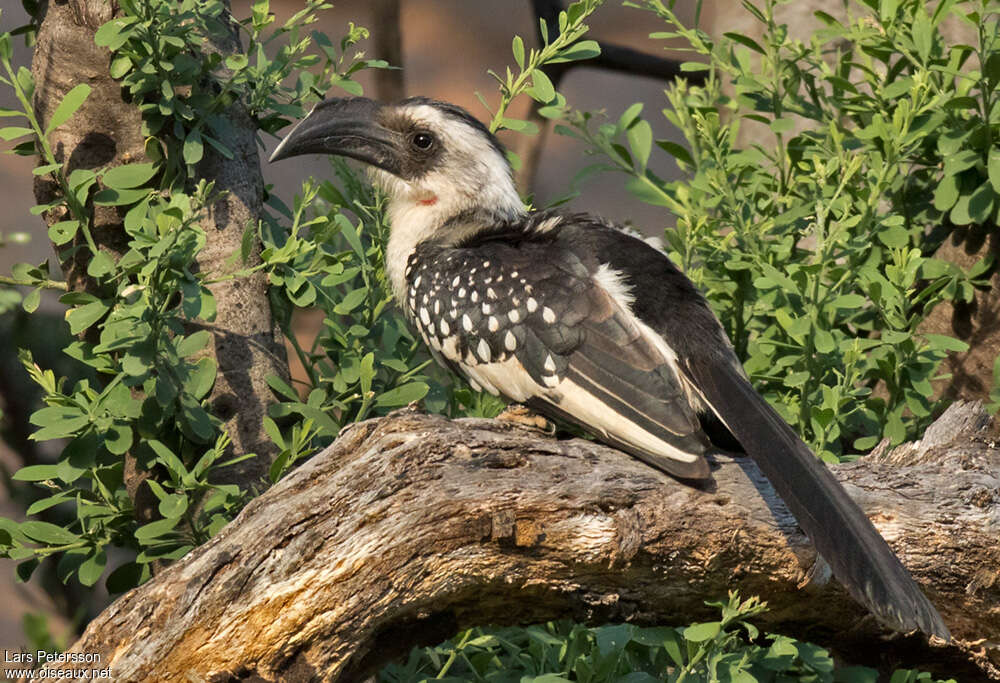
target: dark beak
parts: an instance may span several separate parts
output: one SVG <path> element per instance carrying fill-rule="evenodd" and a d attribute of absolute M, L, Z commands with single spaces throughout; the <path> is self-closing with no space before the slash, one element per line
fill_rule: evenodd
<path fill-rule="evenodd" d="M 291 130 L 274 151 L 269 160 L 271 162 L 302 154 L 327 154 L 349 157 L 380 168 L 397 175 L 400 171 L 400 147 L 402 140 L 401 135 L 383 126 L 379 122 L 383 106 L 367 97 L 329 99 L 320 103 L 301 121 Z"/>

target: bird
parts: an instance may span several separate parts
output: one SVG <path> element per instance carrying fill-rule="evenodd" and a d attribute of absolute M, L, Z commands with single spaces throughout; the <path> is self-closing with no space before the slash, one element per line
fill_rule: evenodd
<path fill-rule="evenodd" d="M 568 421 L 599 439 L 680 480 L 696 483 L 711 476 L 708 456 L 721 451 L 720 444 L 737 444 L 760 468 L 847 591 L 885 625 L 904 632 L 917 630 L 949 641 L 950 635 L 943 619 L 860 508 L 796 433 L 752 386 L 722 326 L 696 287 L 655 244 L 598 216 L 554 210 L 526 211 L 502 144 L 482 122 L 457 105 L 421 96 L 385 104 L 363 97 L 325 99 L 295 125 L 274 150 L 270 162 L 305 154 L 335 155 L 361 161 L 386 196 L 390 234 L 385 251 L 385 272 L 394 299 L 440 363 L 467 380 L 473 388 L 502 396 L 546 416 Z"/>

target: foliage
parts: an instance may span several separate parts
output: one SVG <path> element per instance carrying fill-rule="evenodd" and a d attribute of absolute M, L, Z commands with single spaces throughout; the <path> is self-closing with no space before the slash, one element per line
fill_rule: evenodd
<path fill-rule="evenodd" d="M 921 433 L 938 407 L 932 398 L 940 362 L 949 352 L 966 350 L 966 343 L 944 336 L 918 332 L 919 324 L 943 300 L 969 301 L 993 265 L 988 259 L 967 272 L 930 255 L 947 231 L 972 223 L 994 224 L 1000 203 L 993 201 L 1000 154 L 992 138 L 1000 114 L 994 88 L 1000 69 L 994 1 L 942 2 L 930 8 L 921 0 L 882 3 L 865 0 L 844 23 L 821 11 L 816 14 L 823 26 L 805 40 L 796 40 L 774 19 L 775 0 L 743 5 L 764 27 L 762 40 L 731 32 L 718 40 L 682 24 L 669 2 L 645 0 L 628 4 L 656 14 L 670 29 L 650 34 L 655 39 L 680 38 L 700 61 L 683 64 L 684 70 L 708 72 L 704 88 L 679 81 L 668 88 L 666 117 L 681 131 L 689 146 L 654 139 L 637 103 L 615 121 L 604 122 L 594 113 L 574 112 L 559 130 L 580 140 L 603 158 L 594 168 L 625 173 L 627 189 L 638 199 L 670 209 L 678 226 L 665 234 L 670 255 L 703 290 L 723 322 L 754 383 L 825 459 L 872 447 L 884 437 L 894 444 Z M 974 47 L 947 43 L 940 27 L 949 13 L 976 27 L 978 42 Z M 650 169 L 665 151 L 688 176 L 668 184 Z M 744 142 L 742 134 L 749 127 L 758 142 Z"/>
<path fill-rule="evenodd" d="M 91 89 L 81 84 L 68 92 L 43 127 L 31 105 L 34 85 L 29 70 L 11 66 L 11 34 L 0 35 L 0 61 L 21 107 L 0 115 L 25 120 L 27 125 L 0 128 L 3 140 L 27 139 L 12 151 L 41 157 L 34 174 L 58 187 L 56 200 L 31 211 L 62 216 L 48 231 L 63 260 L 83 250 L 93 284 L 87 292 L 71 292 L 61 297 L 71 333 L 79 336 L 64 351 L 84 368 L 84 378 L 71 385 L 35 364 L 29 352 L 20 355 L 27 372 L 43 390 L 44 407 L 33 414 L 34 440 L 68 439 L 57 463 L 23 467 L 13 479 L 37 484 L 48 494 L 28 507 L 28 516 L 43 516 L 20 524 L 0 519 L 0 550 L 21 563 L 17 574 L 27 579 L 42 558 L 58 555 L 58 577 L 91 586 L 105 574 L 110 548 L 125 548 L 136 555 L 106 577 L 109 591 L 124 591 L 149 577 L 151 562 L 175 559 L 209 538 L 240 510 L 250 492 L 214 482 L 213 472 L 254 455 L 229 453 L 229 438 L 203 404 L 215 381 L 216 363 L 201 352 L 210 342 L 215 305 L 206 276 L 195 265 L 206 238 L 200 223 L 206 206 L 219 198 L 211 184 L 198 179 L 195 166 L 207 153 L 232 156 L 225 143 L 231 129 L 226 110 L 239 98 L 265 131 L 277 130 L 336 85 L 354 94 L 359 88 L 350 76 L 361 68 L 386 66 L 382 63 L 344 55 L 367 31 L 353 25 L 338 46 L 319 34 L 303 38 L 302 31 L 327 4 L 314 1 L 281 26 L 264 33 L 274 20 L 265 1 L 253 3 L 253 16 L 241 25 L 249 37 L 249 55 L 222 56 L 220 49 L 230 39 L 229 16 L 221 0 L 190 0 L 180 3 L 125 0 L 121 15 L 98 29 L 95 40 L 112 51 L 111 71 L 142 111 L 148 161 L 95 170 L 77 169 L 67 173 L 50 146 L 49 135 L 83 106 Z M 145 483 L 158 502 L 159 519 L 143 524 L 134 519 L 133 502 L 124 488 L 124 455 L 133 455 L 140 468 L 154 474 Z M 98 247 L 92 235 L 94 205 L 116 207 L 123 215 L 128 249 L 116 259 Z M 38 305 L 40 288 L 60 286 L 49 279 L 47 266 L 20 264 L 4 282 L 35 287 L 22 303 L 29 313 Z M 303 453 L 302 425 L 293 425 L 274 476 Z M 288 244 L 286 227 L 273 219 L 268 226 L 265 252 L 271 255 Z M 255 231 L 250 225 L 242 254 L 233 254 L 233 261 L 250 259 Z M 225 277 L 237 277 L 258 268 L 282 269 L 281 259 L 247 267 Z M 262 48 L 273 41 L 286 41 L 272 60 Z M 282 85 L 291 73 L 299 73 L 293 85 Z"/>
<path fill-rule="evenodd" d="M 218 197 L 211 184 L 198 180 L 197 165 L 209 155 L 230 156 L 228 108 L 239 101 L 264 132 L 274 133 L 333 88 L 360 95 L 355 72 L 388 65 L 350 52 L 368 32 L 352 24 L 339 43 L 306 29 L 328 5 L 316 0 L 278 27 L 266 0 L 256 0 L 241 28 L 247 51 L 225 56 L 231 18 L 220 0 L 121 0 L 122 15 L 98 29 L 96 40 L 112 52 L 111 72 L 142 112 L 147 160 L 111 168 L 67 172 L 48 145 L 52 129 L 69 120 L 90 95 L 86 85 L 69 91 L 45 127 L 33 115 L 31 72 L 11 66 L 10 34 L 0 35 L 0 62 L 22 108 L 0 112 L 27 125 L 0 127 L 0 139 L 21 141 L 13 151 L 41 157 L 36 175 L 58 188 L 56 200 L 33 211 L 60 215 L 48 234 L 63 256 L 82 252 L 94 288 L 61 297 L 74 340 L 66 349 L 83 378 L 67 383 L 22 351 L 23 366 L 43 392 L 44 406 L 32 416 L 36 440 L 67 439 L 57 463 L 24 467 L 14 479 L 36 484 L 47 495 L 28 508 L 29 522 L 0 521 L 0 547 L 25 579 L 44 557 L 58 556 L 58 576 L 90 586 L 106 574 L 109 552 L 120 547 L 136 555 L 105 580 L 110 591 L 124 590 L 148 578 L 152 562 L 174 560 L 215 534 L 253 493 L 214 483 L 211 474 L 250 454 L 229 454 L 228 437 L 204 404 L 216 376 L 215 362 L 204 356 L 215 306 L 208 278 L 194 266 L 205 241 L 203 209 Z M 913 323 L 942 296 L 968 296 L 972 279 L 928 258 L 918 249 L 931 209 L 921 203 L 900 224 L 879 200 L 918 194 L 915 151 L 934 147 L 922 114 L 943 101 L 928 86 L 900 117 L 908 132 L 923 131 L 920 144 L 859 135 L 855 129 L 820 117 L 826 131 L 785 139 L 784 121 L 805 107 L 791 89 L 820 67 L 814 45 L 797 64 L 777 36 L 768 39 L 764 76 L 753 76 L 740 37 L 712 46 L 698 33 L 678 26 L 677 31 L 698 40 L 719 74 L 704 91 L 679 86 L 670 93 L 692 153 L 658 140 L 658 147 L 678 157 L 695 179 L 670 186 L 648 170 L 652 133 L 635 105 L 616 123 L 593 129 L 594 115 L 572 114 L 572 131 L 630 175 L 629 187 L 639 198 L 668 206 L 679 215 L 680 230 L 670 244 L 675 256 L 707 290 L 758 380 L 801 427 L 835 453 L 844 433 L 930 409 L 924 388 L 949 340 L 916 337 Z M 269 380 L 278 398 L 264 427 L 280 451 L 269 475 L 273 482 L 336 435 L 344 425 L 422 398 L 430 410 L 457 414 L 494 415 L 500 402 L 443 378 L 391 302 L 382 267 L 387 232 L 380 197 L 341 162 L 334 162 L 334 180 L 306 182 L 290 207 L 268 195 L 269 215 L 248 230 L 228 279 L 265 271 L 274 315 L 307 373 L 304 387 Z M 431 675 L 497 680 L 645 680 L 668 673 L 676 679 L 774 680 L 779 672 L 812 680 L 872 681 L 866 672 L 832 674 L 828 655 L 819 648 L 774 635 L 765 646 L 748 620 L 763 606 L 734 596 L 721 607 L 722 619 L 681 629 L 555 624 L 521 630 L 473 630 L 383 672 L 385 680 L 414 680 Z M 542 24 L 543 45 L 528 51 L 519 36 L 511 44 L 517 70 L 495 75 L 501 94 L 489 126 L 534 134 L 537 127 L 506 115 L 512 99 L 527 93 L 552 119 L 571 113 L 541 68 L 597 54 L 584 23 L 601 1 L 582 0 L 560 14 L 557 31 Z M 159 519 L 138 523 L 122 481 L 126 453 L 152 474 L 145 485 L 156 499 Z M 98 247 L 92 235 L 94 205 L 119 208 L 129 240 L 125 253 L 116 259 Z M 775 175 L 763 150 L 734 150 L 739 117 L 762 116 L 776 129 Z M 0 284 L 29 286 L 21 305 L 29 312 L 37 308 L 40 288 L 60 288 L 43 266 L 20 265 Z M 982 150 L 969 109 L 954 107 L 939 128 L 969 126 L 959 145 Z M 847 109 L 866 126 L 887 95 L 875 89 Z M 323 314 L 322 329 L 313 337 L 298 337 L 293 318 L 307 307 Z M 857 263 L 861 230 L 877 231 L 882 244 L 871 258 Z M 834 416 L 795 413 L 820 393 Z M 864 384 L 891 377 L 889 400 L 872 398 Z M 720 75 L 739 76 L 740 92 L 727 100 L 719 88 Z M 798 244 L 805 235 L 819 235 L 823 250 L 812 254 Z M 739 116 L 727 123 L 709 113 L 721 101 Z M 859 186 L 874 173 L 883 191 L 862 197 Z M 851 98 L 840 88 L 819 98 L 828 107 Z M 958 169 L 960 199 L 975 165 Z M 672 21 L 667 6 L 649 1 L 646 6 Z M 891 78 L 913 77 L 917 67 L 904 65 Z M 935 69 L 935 87 L 943 90 L 946 71 Z M 936 36 L 927 55 L 944 58 Z M 895 270 L 877 273 L 882 256 Z M 890 104 L 906 98 L 897 85 Z M 926 182 L 936 177 L 924 159 Z M 864 58 L 883 59 L 875 47 Z M 847 276 L 864 273 L 861 286 Z M 794 385 L 805 369 L 815 373 Z"/>
<path fill-rule="evenodd" d="M 753 597 L 744 601 L 733 591 L 726 602 L 706 603 L 721 610 L 721 619 L 679 627 L 640 627 L 629 624 L 589 627 L 569 622 L 555 622 L 524 628 L 473 628 L 438 646 L 412 650 L 408 659 L 388 666 L 379 674 L 380 683 L 408 683 L 433 679 L 453 682 L 478 681 L 521 683 L 599 682 L 634 683 L 717 681 L 721 683 L 764 683 L 798 680 L 819 683 L 875 683 L 878 679 L 877 671 L 864 667 L 845 667 L 836 669 L 829 653 L 820 647 L 778 635 L 761 635 L 749 619 L 766 611 L 766 604 Z M 893 674 L 892 683 L 933 680 L 928 673 L 902 670 Z"/>

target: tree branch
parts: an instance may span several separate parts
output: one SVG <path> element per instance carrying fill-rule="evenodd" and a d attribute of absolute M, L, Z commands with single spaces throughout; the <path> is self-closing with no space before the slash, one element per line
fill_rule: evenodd
<path fill-rule="evenodd" d="M 761 627 L 845 648 L 855 663 L 870 657 L 906 657 L 905 663 L 960 676 L 963 671 L 997 676 L 995 643 L 1000 639 L 1000 553 L 995 534 L 1000 458 L 992 445 L 989 421 L 976 404 L 950 411 L 925 446 L 835 467 L 835 472 L 861 504 L 941 612 L 956 638 L 954 645 L 929 649 L 919 636 L 891 636 L 832 582 L 803 581 L 817 557 L 756 467 L 744 459 L 719 461 L 710 490 L 700 490 L 680 483 L 615 450 L 585 440 L 551 440 L 506 423 L 483 420 L 456 420 L 405 411 L 352 426 L 338 441 L 253 502 L 215 538 L 143 586 L 123 596 L 92 622 L 72 651 L 100 653 L 117 681 L 134 681 L 153 674 L 162 680 L 357 680 L 415 644 L 442 640 L 464 626 L 489 623 L 529 623 L 564 617 L 596 622 L 683 623 L 712 616 L 704 602 L 738 586 L 744 594 L 759 594 L 772 608 L 758 620 Z"/>

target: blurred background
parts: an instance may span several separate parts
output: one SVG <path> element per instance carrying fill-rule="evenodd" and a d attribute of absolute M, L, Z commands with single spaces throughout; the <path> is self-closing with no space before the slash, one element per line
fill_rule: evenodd
<path fill-rule="evenodd" d="M 399 7 L 402 76 L 404 95 L 425 95 L 459 104 L 481 119 L 490 118 L 474 94 L 478 91 L 492 106 L 499 100 L 496 85 L 486 70 L 504 71 L 511 62 L 511 39 L 520 34 L 528 47 L 536 44 L 536 25 L 529 0 L 469 2 L 465 0 L 401 0 Z M 569 71 L 558 88 L 577 109 L 602 110 L 614 121 L 632 102 L 645 102 L 644 114 L 653 127 L 654 137 L 680 140 L 660 112 L 666 105 L 663 80 L 578 66 Z M 34 159 L 5 154 L 0 159 L 0 234 L 26 233 L 31 239 L 24 243 L 9 243 L 0 250 L 0 273 L 9 274 L 13 263 L 52 261 L 53 272 L 59 273 L 41 218 L 30 215 Z M 65 615 L 74 613 L 72 589 L 64 592 L 62 605 L 54 605 L 39 586 L 15 582 L 15 562 L 0 563 L 0 649 L 11 650 L 30 646 L 24 629 L 48 630 L 72 641 L 71 626 Z M 574 210 L 595 212 L 621 222 L 630 222 L 647 234 L 659 234 L 673 222 L 666 210 L 643 204 L 628 195 L 617 177 L 599 176 L 590 180 L 570 205 Z M 533 188 L 521 188 L 523 193 L 533 193 L 538 207 L 566 194 L 576 171 L 590 163 L 580 145 L 570 138 L 549 134 L 544 143 Z M 665 41 L 648 39 L 649 32 L 662 29 L 653 15 L 610 2 L 590 20 L 591 38 L 616 43 L 658 56 L 675 56 L 664 52 Z M 316 28 L 336 40 L 347 32 L 349 21 L 372 30 L 372 38 L 356 46 L 370 57 L 385 58 L 376 48 L 377 30 L 375 13 L 378 1 L 347 0 L 326 11 Z M 264 179 L 288 205 L 306 176 L 328 174 L 328 162 L 322 157 L 302 157 L 295 166 L 263 167 Z M 0 401 L 11 394 L 13 378 L 21 371 L 16 362 L 17 326 L 0 318 Z M 23 465 L 24 449 L 33 448 L 32 458 L 55 457 L 26 442 L 12 448 L 0 441 L 0 462 L 8 473 Z M 8 31 L 28 21 L 20 0 L 0 0 L 0 29 Z M 22 520 L 23 512 L 0 483 L 0 516 Z M 271 7 L 280 24 L 303 6 L 301 2 L 272 0 Z M 61 324 L 62 308 L 52 295 L 41 304 L 49 312 L 54 333 Z M 15 38 L 15 63 L 30 67 L 31 49 Z M 358 75 L 367 96 L 380 97 L 371 71 Z M 249 15 L 250 0 L 233 0 L 231 9 L 238 19 Z M 525 99 L 514 104 L 510 115 L 521 118 L 527 116 L 529 102 Z M 0 107 L 12 106 L 13 94 L 0 86 Z M 671 178 L 677 174 L 676 167 L 660 168 L 651 168 L 660 177 Z M 261 159 L 276 145 L 278 139 L 265 136 Z M 506 133 L 501 136 L 506 145 L 517 145 L 516 134 Z M 39 357 L 40 363 L 55 365 L 60 359 Z M 17 410 L 8 398 L 4 411 Z M 309 316 L 301 316 L 303 325 L 310 324 Z M 692 1 L 683 10 L 694 13 Z"/>

